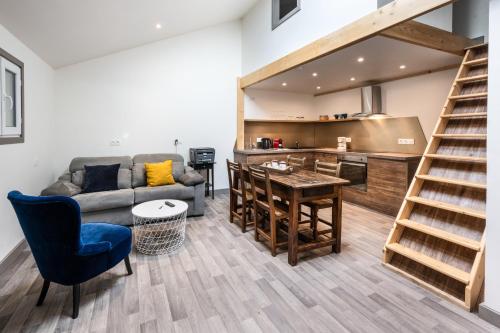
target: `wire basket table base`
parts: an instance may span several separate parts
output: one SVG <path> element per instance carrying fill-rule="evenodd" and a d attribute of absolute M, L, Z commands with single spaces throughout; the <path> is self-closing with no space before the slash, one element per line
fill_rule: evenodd
<path fill-rule="evenodd" d="M 147 218 L 134 216 L 134 232 L 136 243 L 136 247 L 139 252 L 149 255 L 158 255 L 176 252 L 183 244 L 185 239 L 185 231 L 187 210 L 177 215 L 163 218 Z"/>

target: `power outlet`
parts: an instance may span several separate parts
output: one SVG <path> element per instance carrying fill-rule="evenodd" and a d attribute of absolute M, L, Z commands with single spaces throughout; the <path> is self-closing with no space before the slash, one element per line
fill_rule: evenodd
<path fill-rule="evenodd" d="M 351 141 L 351 137 L 346 137 L 346 141 L 347 143 L 351 143 L 352 139 Z"/>
<path fill-rule="evenodd" d="M 415 140 L 412 138 L 399 138 L 398 140 L 398 144 L 401 145 L 413 145 L 415 144 Z"/>
<path fill-rule="evenodd" d="M 110 145 L 111 146 L 120 146 L 121 143 L 119 139 L 113 139 L 115 140 L 111 140 Z"/>

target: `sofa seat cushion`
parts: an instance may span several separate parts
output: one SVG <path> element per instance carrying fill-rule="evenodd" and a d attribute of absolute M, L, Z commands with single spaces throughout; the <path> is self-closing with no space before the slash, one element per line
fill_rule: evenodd
<path fill-rule="evenodd" d="M 79 203 L 81 212 L 86 212 L 99 211 L 103 210 L 123 207 L 132 206 L 134 202 L 134 189 L 121 189 L 123 190 L 88 193 L 79 194 L 71 198 L 75 199 Z"/>
<path fill-rule="evenodd" d="M 154 187 L 138 187 L 134 189 L 135 193 L 135 203 L 137 204 L 153 200 L 168 199 L 186 200 L 190 200 L 194 198 L 194 187 L 187 187 L 179 183 L 171 185 L 160 186 Z"/>

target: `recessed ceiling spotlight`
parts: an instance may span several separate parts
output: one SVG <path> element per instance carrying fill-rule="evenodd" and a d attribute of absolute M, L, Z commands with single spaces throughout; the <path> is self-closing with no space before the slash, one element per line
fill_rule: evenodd
<path fill-rule="evenodd" d="M 352 77 L 351 76 L 350 81 L 354 81 L 357 79 L 354 77 Z"/>
<path fill-rule="evenodd" d="M 406 65 L 402 64 L 404 65 L 400 65 L 399 68 L 402 69 L 406 69 Z"/>
<path fill-rule="evenodd" d="M 359 57 L 357 60 L 357 62 L 361 63 L 364 62 L 364 58 L 363 57 Z"/>
<path fill-rule="evenodd" d="M 162 24 L 158 23 L 155 25 L 156 29 L 162 29 Z"/>
<path fill-rule="evenodd" d="M 317 77 L 318 75 L 319 74 L 315 72 L 313 73 L 312 74 L 313 77 Z"/>
<path fill-rule="evenodd" d="M 283 82 L 282 85 L 284 87 L 288 86 L 287 85 L 287 82 Z"/>
<path fill-rule="evenodd" d="M 321 88 L 321 86 L 317 86 L 316 89 L 316 90 L 320 90 Z"/>

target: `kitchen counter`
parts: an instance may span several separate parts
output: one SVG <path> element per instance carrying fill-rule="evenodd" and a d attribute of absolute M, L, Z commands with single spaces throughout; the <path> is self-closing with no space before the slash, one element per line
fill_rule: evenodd
<path fill-rule="evenodd" d="M 303 148 L 297 149 L 285 148 L 280 149 L 257 149 L 235 150 L 234 151 L 235 154 L 247 155 L 262 155 L 283 154 L 306 153 L 313 153 L 340 154 L 347 153 L 334 148 Z M 423 156 L 418 154 L 399 153 L 383 152 L 367 152 L 347 151 L 348 153 L 353 154 L 359 153 L 360 154 L 366 154 L 370 158 L 372 158 L 401 161 L 418 160 Z"/>

